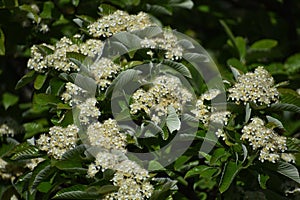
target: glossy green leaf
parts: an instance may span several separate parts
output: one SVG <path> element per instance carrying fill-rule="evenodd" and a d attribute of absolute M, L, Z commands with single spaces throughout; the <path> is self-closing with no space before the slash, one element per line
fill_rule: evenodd
<path fill-rule="evenodd" d="M 268 175 L 260 174 L 258 176 L 258 180 L 259 184 L 262 189 L 267 189 L 267 185 L 266 185 L 268 180 L 269 180 L 270 177 Z"/>
<path fill-rule="evenodd" d="M 47 79 L 47 74 L 38 74 L 35 80 L 34 84 L 34 88 L 37 90 L 38 90 L 42 88 L 44 84 Z"/>
<path fill-rule="evenodd" d="M 39 149 L 35 146 L 31 145 L 27 142 L 24 142 L 14 147 L 14 148 L 10 153 L 10 159 L 13 160 L 20 160 L 32 158 L 35 158 L 41 155 L 39 152 Z"/>
<path fill-rule="evenodd" d="M 95 199 L 100 198 L 100 195 L 98 193 L 94 192 L 86 192 L 86 191 L 88 188 L 88 186 L 84 185 L 76 185 L 66 188 L 63 189 L 56 193 L 56 195 L 52 198 L 55 199 L 91 199 Z"/>
<path fill-rule="evenodd" d="M 54 169 L 51 166 L 49 161 L 47 160 L 46 160 L 42 162 L 38 164 L 38 165 L 34 170 L 31 177 L 29 185 L 31 193 L 32 192 L 34 192 L 39 184 L 45 180 L 54 173 Z"/>
<path fill-rule="evenodd" d="M 160 171 L 165 169 L 160 163 L 154 160 L 151 160 L 149 163 L 148 170 L 151 171 Z"/>
<path fill-rule="evenodd" d="M 235 43 L 237 47 L 239 54 L 241 62 L 242 61 L 244 61 L 246 54 L 246 42 L 244 38 L 240 37 L 236 37 L 235 39 Z"/>
<path fill-rule="evenodd" d="M 165 7 L 160 5 L 156 5 L 146 4 L 146 8 L 147 12 L 158 14 L 171 15 L 172 15 L 172 11 L 169 9 Z"/>
<path fill-rule="evenodd" d="M 241 63 L 238 59 L 234 58 L 231 58 L 227 60 L 227 64 L 229 67 L 233 67 L 243 72 L 244 73 L 248 72 L 247 71 L 247 67 Z"/>
<path fill-rule="evenodd" d="M 200 176 L 202 175 L 207 176 L 207 172 L 211 175 L 215 173 L 216 172 L 216 168 L 204 165 L 200 165 L 200 166 L 195 167 L 190 170 L 186 173 L 184 179 L 189 178 L 195 176 Z"/>
<path fill-rule="evenodd" d="M 192 78 L 192 76 L 189 70 L 186 66 L 181 63 L 175 62 L 171 60 L 163 60 L 162 63 L 163 64 L 167 65 L 171 67 L 181 74 L 181 75 L 185 76 L 189 78 Z"/>
<path fill-rule="evenodd" d="M 3 31 L 0 27 L 0 55 L 5 55 L 5 36 Z"/>
<path fill-rule="evenodd" d="M 38 185 L 37 190 L 44 193 L 45 193 L 49 192 L 52 187 L 52 184 L 49 182 L 42 182 Z"/>
<path fill-rule="evenodd" d="M 287 72 L 291 74 L 296 73 L 300 71 L 300 53 L 297 53 L 291 56 L 285 61 L 284 66 L 287 71 Z"/>
<path fill-rule="evenodd" d="M 35 71 L 33 71 L 33 70 L 29 72 L 20 79 L 17 83 L 15 87 L 16 90 L 19 89 L 27 84 L 31 82 L 35 79 L 36 76 Z"/>
<path fill-rule="evenodd" d="M 292 104 L 284 103 L 275 103 L 277 104 L 273 104 L 268 108 L 265 110 L 276 111 L 288 111 L 300 113 L 300 107 L 297 106 Z"/>
<path fill-rule="evenodd" d="M 38 105 L 40 106 L 51 105 L 55 105 L 61 102 L 60 98 L 56 96 L 48 94 L 41 93 L 39 94 L 35 94 L 33 98 L 33 103 Z"/>
<path fill-rule="evenodd" d="M 194 4 L 192 0 L 169 0 L 168 5 L 172 6 L 173 7 L 178 7 L 182 8 L 191 9 L 193 8 Z"/>
<path fill-rule="evenodd" d="M 237 162 L 230 161 L 226 163 L 222 173 L 222 176 L 219 185 L 219 191 L 222 193 L 224 193 L 230 186 L 234 179 L 242 168 L 242 166 L 241 165 L 236 163 Z"/>
<path fill-rule="evenodd" d="M 281 161 L 280 161 L 275 169 L 277 172 L 293 180 L 299 184 L 300 184 L 300 180 L 298 168 L 293 165 L 289 163 Z"/>
<path fill-rule="evenodd" d="M 52 11 L 54 8 L 55 7 L 52 1 L 46 1 L 45 3 L 44 1 L 43 7 L 43 11 L 40 13 L 40 17 L 44 19 L 51 19 L 52 17 Z"/>
<path fill-rule="evenodd" d="M 4 93 L 2 96 L 2 103 L 6 111 L 9 107 L 10 107 L 14 105 L 19 101 L 19 97 L 13 94 L 6 92 L 8 93 Z"/>
<path fill-rule="evenodd" d="M 255 42 L 251 45 L 249 50 L 254 51 L 266 51 L 271 49 L 275 47 L 276 45 L 277 47 L 278 42 L 276 40 L 270 39 L 263 39 Z"/>

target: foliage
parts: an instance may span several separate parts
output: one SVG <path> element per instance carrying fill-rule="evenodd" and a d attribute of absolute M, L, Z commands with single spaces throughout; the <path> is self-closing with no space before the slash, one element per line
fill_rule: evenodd
<path fill-rule="evenodd" d="M 95 1 L 65 0 L 51 1 L 1 0 L 0 5 L 0 16 L 2 20 L 0 28 L 1 81 L 0 156 L 0 199 L 93 199 L 104 198 L 121 190 L 114 177 L 124 170 L 112 165 L 105 168 L 105 160 L 97 164 L 99 157 L 98 150 L 93 144 L 92 131 L 96 130 L 95 138 L 103 135 L 104 140 L 112 139 L 113 148 L 106 142 L 105 151 L 116 151 L 122 162 L 127 160 L 122 153 L 123 149 L 129 152 L 151 154 L 151 161 L 145 166 L 146 174 L 139 184 L 147 186 L 152 195 L 143 197 L 152 199 L 298 199 L 300 184 L 299 170 L 300 150 L 299 144 L 300 118 L 299 72 L 300 68 L 298 23 L 296 9 L 300 4 L 295 1 L 254 1 L 246 3 L 242 1 L 201 1 L 179 0 L 157 1 L 147 0 Z M 112 54 L 103 56 L 112 61 L 100 60 L 106 68 L 94 68 L 96 54 L 88 55 L 82 48 L 90 40 L 104 42 L 107 38 L 102 36 L 96 37 L 88 30 L 92 23 L 118 10 L 124 10 L 135 16 L 141 11 L 148 12 L 152 22 L 159 26 L 113 34 L 110 41 L 112 45 L 103 49 Z M 211 54 L 216 61 L 224 84 L 224 90 L 217 84 L 211 87 L 195 66 L 199 63 L 207 62 L 214 65 L 205 53 L 192 51 L 195 44 L 188 40 L 176 38 L 169 43 L 161 42 L 157 37 L 164 37 L 163 23 L 196 38 Z M 34 67 L 25 67 L 37 52 L 45 61 L 61 49 L 56 45 L 62 43 L 72 45 L 80 50 L 67 50 L 64 57 L 52 67 L 50 61 L 46 63 L 47 67 L 40 70 Z M 249 77 L 248 87 L 254 85 L 251 91 L 246 91 L 244 99 L 232 98 L 234 88 Z M 189 144 L 188 148 L 168 165 L 161 164 L 176 152 L 178 146 L 171 141 L 178 136 L 180 144 Z M 66 132 L 77 133 L 62 139 L 64 146 L 56 145 L 57 155 L 49 145 L 56 142 L 55 135 Z M 96 101 L 89 108 L 98 110 L 82 117 L 83 103 L 94 96 Z M 160 99 L 165 98 L 167 105 L 157 108 L 159 112 L 153 114 L 151 109 Z M 270 157 L 262 157 L 265 143 L 273 146 L 269 148 Z M 134 154 L 130 154 L 133 166 L 143 163 Z M 252 129 L 271 137 L 260 138 L 252 132 L 245 134 Z M 76 94 L 68 98 L 68 88 L 77 87 Z M 90 130 L 85 120 L 90 123 L 97 121 L 101 122 Z M 169 99 L 157 91 L 176 96 L 176 100 Z M 68 70 L 58 67 L 59 62 L 72 67 Z M 184 91 L 189 85 L 195 96 L 189 98 L 189 91 Z M 156 47 L 141 43 L 152 39 Z M 106 126 L 111 127 L 110 137 L 106 138 Z M 116 48 L 124 53 L 116 54 L 108 48 Z M 48 142 L 43 142 L 42 137 L 52 134 Z M 267 88 L 261 95 L 255 88 Z M 264 99 L 260 100 L 264 94 L 271 99 L 269 103 Z M 101 70 L 111 70 L 106 78 Z M 138 179 L 138 172 L 134 177 L 129 176 L 126 180 Z M 259 118 L 262 124 L 251 126 Z M 72 129 L 71 125 L 78 125 L 78 131 Z M 284 140 L 284 146 L 280 148 L 280 139 Z M 272 96 L 271 89 L 279 92 Z M 116 127 L 110 119 L 118 121 Z M 175 43 L 185 50 L 180 55 L 180 48 Z M 225 94 L 227 102 L 221 100 Z M 61 42 L 65 35 L 67 42 Z M 150 153 L 160 151 L 161 155 Z M 152 99 L 147 102 L 143 97 Z M 189 128 L 181 132 L 184 126 Z M 251 140 L 251 135 L 258 138 Z M 181 110 L 189 110 L 182 114 Z M 260 144 L 254 148 L 255 142 Z M 261 72 L 259 66 L 264 66 Z M 191 105 L 187 103 L 192 98 Z"/>

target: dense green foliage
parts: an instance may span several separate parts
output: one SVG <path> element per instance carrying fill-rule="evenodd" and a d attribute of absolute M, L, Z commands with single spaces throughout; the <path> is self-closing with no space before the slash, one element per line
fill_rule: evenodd
<path fill-rule="evenodd" d="M 300 193 L 300 91 L 300 20 L 300 3 L 295 0 L 259 1 L 223 0 L 217 1 L 161 0 L 61 0 L 47 1 L 25 0 L 1 0 L 0 5 L 0 114 L 0 199 L 70 199 L 97 199 L 120 189 L 111 181 L 118 168 L 99 171 L 93 178 L 86 175 L 95 159 L 84 139 L 77 141 L 75 147 L 67 151 L 59 158 L 49 152 L 36 142 L 44 133 L 55 132 L 51 127 L 58 126 L 69 130 L 71 124 L 78 124 L 75 117 L 81 113 L 61 98 L 68 83 L 74 83 L 85 89 L 96 88 L 96 107 L 102 112 L 98 119 L 103 124 L 110 118 L 117 118 L 120 122 L 128 121 L 129 105 L 138 102 L 128 98 L 130 91 L 123 90 L 125 98 L 118 101 L 120 113 L 113 115 L 110 106 L 112 99 L 112 90 L 118 89 L 118 84 L 126 85 L 139 78 L 140 72 L 136 66 L 152 63 L 162 63 L 170 68 L 160 68 L 158 74 L 173 76 L 180 74 L 192 87 L 197 99 L 201 99 L 208 89 L 204 84 L 204 79 L 187 59 L 203 59 L 204 53 L 184 54 L 182 60 L 165 58 L 166 50 L 153 50 L 154 54 L 149 60 L 149 48 L 134 49 L 137 41 L 153 36 L 158 29 L 149 29 L 143 33 L 119 34 L 115 42 L 126 49 L 126 54 L 113 59 L 114 63 L 122 68 L 110 79 L 111 85 L 103 90 L 93 82 L 80 85 L 80 77 L 90 80 L 92 76 L 87 72 L 79 73 L 75 70 L 66 71 L 49 68 L 40 71 L 27 68 L 31 47 L 38 44 L 36 52 L 42 52 L 43 58 L 53 55 L 58 48 L 54 47 L 64 36 L 72 39 L 73 44 L 79 46 L 91 39 L 96 39 L 88 30 L 88 26 L 100 17 L 104 17 L 118 10 L 122 10 L 134 15 L 142 11 L 148 13 L 153 22 L 174 29 L 195 39 L 207 50 L 215 62 L 221 74 L 225 87 L 223 92 L 228 98 L 226 110 L 231 113 L 223 117 L 221 135 L 209 137 L 210 129 L 190 111 L 182 117 L 172 105 L 166 108 L 166 124 L 161 127 L 149 121 L 156 121 L 143 110 L 133 111 L 129 114 L 141 128 L 129 127 L 125 146 L 131 152 L 146 152 L 161 149 L 177 135 L 184 119 L 193 125 L 197 121 L 195 135 L 182 134 L 182 141 L 191 143 L 188 149 L 170 165 L 162 166 L 155 158 L 145 166 L 150 175 L 149 181 L 154 189 L 151 199 L 299 199 Z M 251 140 L 251 129 L 264 134 L 272 132 L 271 139 L 267 138 L 267 142 L 274 144 L 273 154 L 282 156 L 279 139 L 286 138 L 286 152 L 293 155 L 291 160 L 278 158 L 271 163 L 272 158 L 261 158 L 261 147 L 255 149 Z M 263 93 L 254 100 L 245 101 L 238 99 L 238 84 L 243 78 L 251 80 L 248 85 L 254 84 L 252 90 L 267 87 L 266 93 L 276 90 L 275 94 L 262 99 Z M 92 65 L 87 55 L 82 51 L 66 53 L 67 61 L 82 69 L 91 69 Z M 203 106 L 209 110 L 209 106 L 224 106 L 220 103 L 213 105 L 211 98 L 203 99 Z M 42 162 L 31 169 L 28 165 L 32 159 L 43 158 Z M 150 93 L 154 83 L 141 85 L 145 93 Z M 200 151 L 204 143 L 208 145 L 214 144 L 210 152 Z M 256 117 L 262 118 L 262 124 L 252 124 Z M 260 80 L 260 76 L 272 81 L 274 77 L 274 83 L 269 85 L 268 81 Z M 166 155 L 176 149 L 171 146 L 166 151 Z M 150 124 L 154 125 L 151 130 L 142 129 Z M 72 36 L 79 33 L 83 36 L 78 39 Z M 161 134 L 154 135 L 150 132 L 154 130 Z M 104 41 L 106 37 L 98 37 L 97 40 Z M 258 66 L 265 66 L 260 72 Z M 54 46 L 39 45 L 44 43 Z M 4 129 L 4 124 L 11 129 Z M 79 127 L 85 131 L 89 128 Z M 137 137 L 145 133 L 143 138 Z"/>

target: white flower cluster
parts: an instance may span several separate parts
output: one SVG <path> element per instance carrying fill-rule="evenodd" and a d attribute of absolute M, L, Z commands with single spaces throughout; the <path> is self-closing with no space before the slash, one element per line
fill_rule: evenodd
<path fill-rule="evenodd" d="M 63 37 L 53 46 L 45 44 L 41 44 L 44 48 L 39 48 L 35 44 L 31 49 L 31 57 L 27 63 L 27 67 L 34 70 L 38 72 L 44 72 L 48 68 L 53 68 L 59 71 L 69 72 L 72 71 L 80 71 L 79 67 L 72 62 L 67 58 L 67 53 L 70 52 L 80 53 L 92 57 L 102 50 L 103 46 L 103 42 L 99 40 L 94 39 L 90 39 L 82 43 L 75 42 L 69 38 Z M 74 39 L 75 41 L 76 36 L 75 34 Z M 45 50 L 46 47 L 49 50 Z"/>
<path fill-rule="evenodd" d="M 50 127 L 49 134 L 42 134 L 38 140 L 36 142 L 40 149 L 44 151 L 47 151 L 48 154 L 52 156 L 56 159 L 61 159 L 62 155 L 67 151 L 74 148 L 76 145 L 77 139 L 77 135 L 79 131 L 79 129 L 74 125 L 69 125 L 65 128 L 57 126 Z"/>
<path fill-rule="evenodd" d="M 192 100 L 192 95 L 182 84 L 179 78 L 173 76 L 163 75 L 158 77 L 153 80 L 153 85 L 147 92 L 143 89 L 138 89 L 132 96 L 133 103 L 130 106 L 130 113 L 135 114 L 139 111 L 144 111 L 147 115 L 151 117 L 151 120 L 157 124 L 160 122 L 159 117 L 166 116 L 168 111 L 168 106 L 172 106 L 178 114 L 181 110 L 182 112 L 183 105 Z"/>
<path fill-rule="evenodd" d="M 164 31 L 162 37 L 151 38 L 151 39 L 146 38 L 141 41 L 141 46 L 144 48 L 156 49 L 165 50 L 165 57 L 166 59 L 177 60 L 181 59 L 183 55 L 183 48 L 178 44 L 178 40 L 176 36 L 171 32 L 173 31 Z"/>
<path fill-rule="evenodd" d="M 281 153 L 281 159 L 287 162 L 295 163 L 295 159 L 296 159 L 294 155 L 290 153 Z"/>
<path fill-rule="evenodd" d="M 115 168 L 115 173 L 113 179 L 112 179 L 115 186 L 119 186 L 119 187 L 118 191 L 107 195 L 104 199 L 111 200 L 127 199 L 128 200 L 141 200 L 146 199 L 151 197 L 153 191 L 153 187 L 148 180 L 150 177 L 147 170 L 146 170 L 142 168 L 136 163 L 130 160 L 125 160 L 116 165 Z"/>
<path fill-rule="evenodd" d="M 90 72 L 91 72 L 93 76 L 98 86 L 99 84 L 100 89 L 103 90 L 108 86 L 110 85 L 113 77 L 121 70 L 121 66 L 116 64 L 111 60 L 103 57 L 97 61 L 92 65 L 89 68 Z"/>
<path fill-rule="evenodd" d="M 92 124 L 88 127 L 87 132 L 88 138 L 92 146 L 98 146 L 103 150 L 95 155 L 95 162 L 89 165 L 87 176 L 93 178 L 100 170 L 103 172 L 108 169 L 116 171 L 112 180 L 114 185 L 119 187 L 118 191 L 106 195 L 104 199 L 114 200 L 125 199 L 132 200 L 149 198 L 151 195 L 153 190 L 153 186 L 148 182 L 149 176 L 148 171 L 142 168 L 137 164 L 133 161 L 129 160 L 124 154 L 126 151 L 126 136 L 120 132 L 120 129 L 116 121 L 112 119 L 108 119 L 102 123 L 97 122 Z"/>
<path fill-rule="evenodd" d="M 40 163 L 46 159 L 43 158 L 32 158 L 34 159 L 30 159 L 29 162 L 26 163 L 26 167 L 30 169 L 31 171 Z"/>
<path fill-rule="evenodd" d="M 96 98 L 92 97 L 93 98 L 88 98 L 82 103 L 77 106 L 80 110 L 79 117 L 80 122 L 85 125 L 86 125 L 93 121 L 97 120 L 97 119 L 101 114 L 97 106 L 96 105 L 97 101 Z"/>
<path fill-rule="evenodd" d="M 126 151 L 125 146 L 126 148 L 126 135 L 121 133 L 120 130 L 119 126 L 117 124 L 116 120 L 110 119 L 106 120 L 102 123 L 98 122 L 92 124 L 88 127 L 87 132 L 88 138 L 92 146 L 99 146 L 107 150 L 117 150 L 122 152 L 125 153 Z"/>
<path fill-rule="evenodd" d="M 251 118 L 251 122 L 247 125 L 243 127 L 242 132 L 243 133 L 241 137 L 242 140 L 248 140 L 254 151 L 255 150 L 260 149 L 259 161 L 263 162 L 266 160 L 275 163 L 276 161 L 280 159 L 280 154 L 283 152 L 287 149 L 286 144 L 286 137 L 282 136 L 280 136 L 271 129 L 265 127 L 265 124 L 263 120 L 257 117 L 253 117 L 255 118 Z"/>
<path fill-rule="evenodd" d="M 192 110 L 191 111 L 200 122 L 204 124 L 204 126 L 208 127 L 210 123 L 212 123 L 222 125 L 227 125 L 229 118 L 232 114 L 228 111 L 213 111 L 217 109 L 208 105 L 205 105 L 205 101 L 209 101 L 213 99 L 221 93 L 221 91 L 217 89 L 211 89 L 206 92 L 200 96 L 196 103 L 196 108 Z M 219 128 L 215 133 L 218 138 L 222 137 L 224 141 L 226 139 L 226 135 L 223 129 Z"/>
<path fill-rule="evenodd" d="M 11 165 L 5 161 L 1 158 L 0 159 L 0 183 L 2 179 L 4 181 L 8 180 L 12 181 L 14 180 L 21 175 L 22 175 L 22 172 L 19 171 Z"/>
<path fill-rule="evenodd" d="M 67 82 L 65 86 L 65 92 L 61 95 L 61 99 L 66 103 L 67 103 L 71 106 L 77 105 L 82 102 L 79 97 L 84 97 L 87 92 L 87 91 L 76 85 L 70 82 Z"/>
<path fill-rule="evenodd" d="M 92 23 L 87 27 L 88 29 L 89 34 L 96 38 L 101 37 L 109 37 L 113 35 L 114 34 L 124 31 L 131 31 L 140 30 L 153 25 L 153 24 L 150 20 L 149 16 L 145 13 L 141 12 L 137 15 L 130 15 L 126 12 L 119 10 L 118 10 L 113 13 L 109 15 L 105 16 L 104 16 L 96 21 L 97 22 Z"/>
<path fill-rule="evenodd" d="M 229 93 L 229 98 L 233 100 L 238 104 L 241 102 L 247 103 L 248 102 L 252 102 L 257 103 L 261 105 L 264 104 L 269 106 L 272 103 L 278 102 L 279 97 L 279 93 L 274 85 L 274 79 L 264 68 L 260 66 L 260 67 L 256 68 L 254 72 L 249 72 L 245 74 L 238 77 L 237 82 L 233 87 L 228 90 L 230 94 Z"/>
<path fill-rule="evenodd" d="M 218 95 L 222 92 L 221 91 L 216 89 L 211 89 L 209 90 L 200 96 L 196 103 L 196 108 L 190 111 L 195 115 L 195 117 L 199 120 L 206 126 L 208 126 L 210 122 L 211 123 L 216 123 L 224 125 L 227 125 L 228 119 L 230 117 L 231 113 L 228 111 L 215 111 L 214 113 L 215 108 L 211 107 L 212 106 L 205 105 L 205 101 L 209 101 L 213 99 Z"/>
<path fill-rule="evenodd" d="M 16 128 L 18 128 L 18 124 L 13 119 L 9 118 L 5 118 L 4 120 L 0 120 L 0 137 L 4 135 L 10 136 L 13 137 L 16 133 Z"/>

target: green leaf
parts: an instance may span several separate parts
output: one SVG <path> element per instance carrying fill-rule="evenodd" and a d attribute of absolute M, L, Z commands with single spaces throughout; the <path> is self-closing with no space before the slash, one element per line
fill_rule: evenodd
<path fill-rule="evenodd" d="M 167 65 L 171 67 L 181 74 L 181 75 L 185 76 L 189 78 L 192 78 L 192 76 L 189 70 L 186 66 L 181 63 L 175 62 L 171 60 L 163 60 L 162 63 L 163 64 Z"/>
<path fill-rule="evenodd" d="M 56 195 L 52 198 L 55 199 L 82 199 L 80 200 L 87 199 L 96 199 L 100 198 L 100 195 L 98 193 L 94 192 L 87 192 L 88 186 L 84 185 L 76 185 L 66 188 L 63 189 L 56 193 Z"/>
<path fill-rule="evenodd" d="M 76 7 L 79 5 L 80 1 L 81 0 L 72 0 L 72 4 Z"/>
<path fill-rule="evenodd" d="M 265 110 L 272 111 L 288 111 L 300 113 L 300 107 L 297 106 L 292 104 L 282 103 L 275 103 L 277 104 L 273 104 L 268 108 Z"/>
<path fill-rule="evenodd" d="M 29 72 L 21 78 L 18 82 L 15 87 L 16 90 L 19 89 L 27 84 L 31 82 L 35 79 L 36 73 L 35 75 L 35 70 L 34 72 L 33 70 Z"/>
<path fill-rule="evenodd" d="M 38 74 L 35 80 L 34 84 L 34 88 L 37 90 L 41 89 L 43 86 L 47 78 L 47 74 Z"/>
<path fill-rule="evenodd" d="M 149 162 L 148 169 L 150 171 L 161 171 L 165 169 L 160 163 L 154 160 L 152 160 Z"/>
<path fill-rule="evenodd" d="M 283 103 L 293 104 L 299 107 L 300 107 L 300 95 L 295 91 L 291 89 L 283 88 L 279 88 L 278 90 L 280 94 L 280 102 Z"/>
<path fill-rule="evenodd" d="M 209 174 L 210 175 L 214 174 L 216 172 L 216 168 L 204 165 L 200 165 L 200 166 L 195 167 L 190 170 L 186 173 L 184 177 L 185 179 L 188 178 L 195 176 L 204 175 L 205 177 Z"/>
<path fill-rule="evenodd" d="M 118 190 L 119 187 L 118 186 L 110 185 L 103 185 L 105 186 L 101 186 L 98 190 L 97 188 L 97 193 L 101 194 L 105 194 L 113 192 Z"/>
<path fill-rule="evenodd" d="M 128 32 L 120 32 L 122 33 L 115 34 L 114 37 L 115 38 L 120 42 L 127 47 L 129 51 L 139 49 L 141 47 L 141 43 L 140 45 L 142 39 L 138 36 Z"/>
<path fill-rule="evenodd" d="M 54 166 L 60 170 L 76 172 L 77 173 L 81 173 L 85 174 L 87 171 L 87 169 L 83 168 L 80 160 L 59 160 L 57 161 L 52 161 L 52 166 Z"/>
<path fill-rule="evenodd" d="M 52 184 L 48 182 L 42 182 L 38 185 L 37 190 L 43 193 L 45 193 L 49 192 L 52 187 Z"/>
<path fill-rule="evenodd" d="M 296 73 L 300 71 L 300 53 L 297 53 L 291 56 L 285 61 L 284 66 L 287 71 L 287 72 L 291 74 Z"/>
<path fill-rule="evenodd" d="M 221 165 L 221 162 L 223 162 L 227 160 L 230 155 L 230 153 L 229 153 L 224 149 L 226 148 L 217 148 L 214 152 L 210 159 L 210 165 Z"/>
<path fill-rule="evenodd" d="M 9 107 L 10 107 L 14 105 L 19 101 L 19 97 L 13 94 L 6 92 L 8 93 L 4 93 L 2 96 L 2 103 L 6 111 Z"/>
<path fill-rule="evenodd" d="M 231 58 L 227 60 L 227 64 L 229 67 L 233 67 L 243 72 L 244 73 L 248 72 L 247 71 L 247 67 L 241 63 L 238 59 L 234 58 Z"/>
<path fill-rule="evenodd" d="M 32 174 L 32 176 L 30 180 L 29 187 L 31 192 L 34 192 L 39 184 L 44 181 L 54 173 L 54 169 L 51 167 L 50 162 L 49 160 L 46 160 L 42 162 L 38 164 L 38 165 L 34 170 Z"/>
<path fill-rule="evenodd" d="M 300 179 L 298 169 L 293 165 L 289 163 L 281 161 L 279 161 L 277 167 L 275 169 L 277 172 L 291 179 L 300 184 Z"/>
<path fill-rule="evenodd" d="M 192 0 L 169 0 L 168 6 L 169 5 L 173 7 L 178 7 L 182 8 L 191 9 L 193 8 L 194 4 Z"/>
<path fill-rule="evenodd" d="M 61 160 L 81 160 L 81 157 L 83 153 L 84 153 L 86 149 L 84 145 L 83 144 L 78 146 L 77 146 L 74 148 L 68 151 L 63 154 Z"/>
<path fill-rule="evenodd" d="M 169 106 L 168 107 L 168 115 L 166 119 L 166 124 L 170 132 L 171 133 L 172 133 L 177 130 L 177 131 L 179 130 L 181 126 L 181 122 L 177 114 L 175 109 L 173 108 L 175 107 Z"/>
<path fill-rule="evenodd" d="M 246 42 L 244 38 L 240 37 L 236 37 L 235 39 L 235 43 L 237 47 L 238 53 L 239 51 L 240 60 L 243 61 L 244 61 L 246 54 Z"/>
<path fill-rule="evenodd" d="M 242 166 L 241 165 L 236 163 L 237 162 L 230 161 L 226 163 L 222 173 L 222 176 L 219 185 L 219 191 L 222 193 L 224 193 L 230 186 L 236 176 L 242 168 Z"/>
<path fill-rule="evenodd" d="M 31 145 L 27 142 L 24 142 L 14 147 L 14 148 L 10 153 L 10 159 L 13 160 L 20 160 L 32 158 L 35 158 L 41 155 L 39 152 L 39 149 L 35 146 Z"/>
<path fill-rule="evenodd" d="M 238 80 L 238 78 L 241 74 L 238 69 L 234 68 L 235 67 L 230 67 L 230 68 L 235 79 L 236 80 Z"/>
<path fill-rule="evenodd" d="M 60 95 L 64 89 L 65 87 L 65 82 L 64 82 L 59 79 L 55 77 L 50 80 L 49 85 L 46 91 L 47 94 L 55 95 L 56 96 L 60 96 Z"/>
<path fill-rule="evenodd" d="M 164 7 L 160 5 L 154 5 L 146 4 L 146 11 L 150 13 L 159 14 L 172 15 L 172 11 L 171 10 Z"/>
<path fill-rule="evenodd" d="M 187 156 L 183 155 L 181 156 L 175 161 L 174 165 L 174 169 L 178 171 L 191 157 L 192 156 Z"/>
<path fill-rule="evenodd" d="M 4 33 L 0 27 L 0 55 L 5 55 L 5 37 Z"/>
<path fill-rule="evenodd" d="M 189 62 L 191 63 L 194 62 L 198 63 L 201 62 L 207 62 L 209 61 L 209 57 L 207 55 L 198 53 L 184 53 L 183 58 Z"/>
<path fill-rule="evenodd" d="M 288 151 L 300 152 L 300 140 L 296 138 L 287 138 L 286 145 L 287 143 Z"/>
<path fill-rule="evenodd" d="M 263 39 L 258 41 L 257 41 L 252 44 L 249 49 L 251 51 L 266 51 L 271 49 L 275 47 L 276 45 L 277 47 L 278 42 L 276 40 L 268 39 Z"/>
<path fill-rule="evenodd" d="M 40 14 L 40 17 L 44 19 L 51 19 L 52 17 L 52 11 L 55 6 L 54 5 L 52 1 L 46 1 L 48 2 L 44 2 L 43 6 L 43 10 Z"/>
<path fill-rule="evenodd" d="M 270 177 L 268 175 L 260 174 L 258 176 L 258 180 L 259 184 L 262 189 L 267 189 L 267 188 L 266 184 Z"/>
<path fill-rule="evenodd" d="M 39 133 L 46 132 L 48 131 L 48 128 L 45 128 L 44 125 L 49 125 L 47 124 L 46 124 L 42 121 L 32 121 L 34 122 L 30 122 L 23 124 L 23 128 L 24 127 L 26 133 L 24 137 L 24 139 L 26 139 L 30 138 Z"/>
<path fill-rule="evenodd" d="M 33 103 L 38 105 L 41 106 L 52 105 L 56 105 L 61 102 L 60 98 L 56 96 L 48 94 L 41 93 L 39 94 L 35 94 L 33 98 Z"/>
<path fill-rule="evenodd" d="M 22 10 L 28 12 L 27 17 L 35 22 L 35 23 L 39 24 L 41 20 L 41 19 L 37 13 L 37 12 L 31 5 L 27 4 L 22 4 L 24 5 L 19 6 L 20 10 Z"/>
<path fill-rule="evenodd" d="M 275 118 L 268 115 L 266 117 L 268 121 L 268 123 L 270 123 L 274 125 L 275 125 L 275 127 L 279 128 L 284 130 L 285 129 L 282 123 L 282 122 Z"/>

